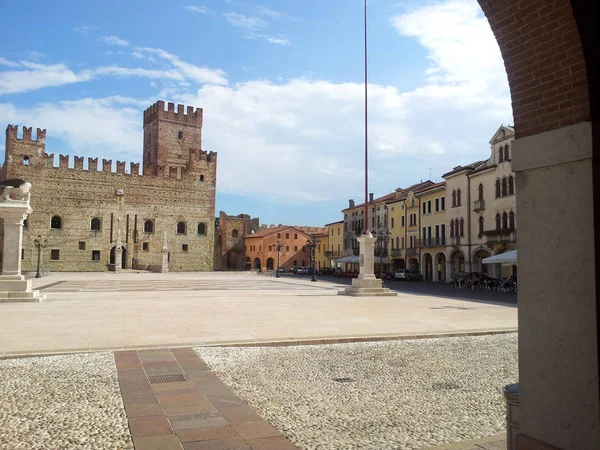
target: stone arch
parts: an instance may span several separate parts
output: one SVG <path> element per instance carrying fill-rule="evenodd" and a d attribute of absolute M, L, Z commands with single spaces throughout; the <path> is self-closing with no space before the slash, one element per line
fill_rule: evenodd
<path fill-rule="evenodd" d="M 247 270 L 251 270 L 252 262 L 250 257 L 246 257 L 245 264 L 245 269 Z"/>
<path fill-rule="evenodd" d="M 450 254 L 449 274 L 450 276 L 455 273 L 461 272 L 465 272 L 465 259 L 464 254 L 460 249 L 456 249 Z"/>
<path fill-rule="evenodd" d="M 257 257 L 255 257 L 253 263 L 253 268 L 259 271 L 261 271 L 261 262 L 259 258 Z"/>
<path fill-rule="evenodd" d="M 426 281 L 433 281 L 433 257 L 429 252 L 425 252 L 422 256 L 422 265 L 421 263 L 423 279 Z"/>
<path fill-rule="evenodd" d="M 482 263 L 482 259 L 493 255 L 488 248 L 484 247 L 479 247 L 474 250 L 472 256 L 472 272 L 479 272 L 488 273 L 488 269 L 486 265 Z"/>
<path fill-rule="evenodd" d="M 232 236 L 233 238 L 237 238 L 238 236 L 238 231 L 239 230 L 236 229 L 232 230 Z"/>
<path fill-rule="evenodd" d="M 126 270 L 127 266 L 127 251 L 126 249 L 123 245 L 122 248 L 121 268 Z M 110 253 L 109 260 L 109 264 L 115 264 L 116 245 L 111 248 Z"/>
<path fill-rule="evenodd" d="M 438 252 L 434 258 L 434 281 L 445 282 L 447 280 L 446 276 L 447 260 L 445 252 Z"/>
<path fill-rule="evenodd" d="M 417 272 L 419 272 L 419 262 L 417 258 L 416 257 L 412 257 L 407 260 L 407 269 L 410 270 Z"/>
<path fill-rule="evenodd" d="M 269 270 L 274 270 L 274 259 L 271 257 L 269 257 L 266 262 L 266 269 Z"/>

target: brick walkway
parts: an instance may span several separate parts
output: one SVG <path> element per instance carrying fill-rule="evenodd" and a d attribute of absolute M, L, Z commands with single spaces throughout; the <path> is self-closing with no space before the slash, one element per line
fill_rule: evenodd
<path fill-rule="evenodd" d="M 213 450 L 290 450 L 297 449 L 277 430 L 252 410 L 236 395 L 217 378 L 191 348 L 162 349 L 119 351 L 114 353 L 121 391 L 131 433 L 136 450 L 190 450 L 194 449 Z M 183 381 L 159 382 L 159 376 L 178 375 Z"/>

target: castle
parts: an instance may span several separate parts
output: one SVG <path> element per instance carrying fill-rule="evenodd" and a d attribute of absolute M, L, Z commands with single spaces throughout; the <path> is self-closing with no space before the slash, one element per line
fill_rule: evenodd
<path fill-rule="evenodd" d="M 125 162 L 116 161 L 116 172 L 112 166 L 112 160 L 103 159 L 99 169 L 97 157 L 88 159 L 85 167 L 83 157 L 75 156 L 72 162 L 69 155 L 59 155 L 59 165 L 54 166 L 54 154 L 47 154 L 45 146 L 46 130 L 38 129 L 34 139 L 31 128 L 23 128 L 22 138 L 18 138 L 18 126 L 9 125 L 6 131 L 5 162 L 0 171 L 0 180 L 18 178 L 32 182 L 31 199 L 32 213 L 24 223 L 22 255 L 22 271 L 35 271 L 37 263 L 36 238 L 48 243 L 41 251 L 42 268 L 52 271 L 105 271 L 114 269 L 116 248 L 121 245 L 121 269 L 161 270 L 164 234 L 166 237 L 169 271 L 205 271 L 213 269 L 217 153 L 201 150 L 203 109 L 172 104 L 159 101 L 144 111 L 143 170 L 141 174 L 139 163 L 130 163 L 128 171 Z"/>

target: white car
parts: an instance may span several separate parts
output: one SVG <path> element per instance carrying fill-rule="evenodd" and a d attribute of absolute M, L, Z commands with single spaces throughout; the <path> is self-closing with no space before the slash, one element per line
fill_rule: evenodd
<path fill-rule="evenodd" d="M 397 280 L 403 280 L 407 281 L 416 280 L 422 280 L 422 275 L 416 272 L 406 269 L 397 269 L 394 274 L 394 278 Z"/>

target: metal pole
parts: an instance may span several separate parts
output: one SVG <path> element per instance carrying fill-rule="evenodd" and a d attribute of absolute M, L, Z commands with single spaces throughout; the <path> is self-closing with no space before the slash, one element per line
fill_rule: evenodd
<path fill-rule="evenodd" d="M 367 98 L 368 88 L 368 73 L 367 69 L 368 65 L 367 52 L 367 0 L 364 0 L 364 72 L 365 84 L 364 89 L 365 93 L 364 104 L 364 118 L 365 140 L 365 226 L 364 235 L 369 233 L 368 194 L 368 102 Z"/>
<path fill-rule="evenodd" d="M 312 266 L 313 270 L 312 271 L 312 275 L 311 282 L 316 282 L 317 280 L 316 276 L 315 257 L 316 245 L 316 241 L 312 243 Z"/>
<path fill-rule="evenodd" d="M 40 269 L 41 248 L 41 241 L 37 243 L 36 244 L 38 251 L 37 266 L 37 270 L 35 278 L 41 278 Z"/>
<path fill-rule="evenodd" d="M 277 263 L 276 274 L 276 278 L 278 278 L 280 277 L 279 270 L 280 258 L 279 260 L 280 248 L 278 243 L 277 250 L 278 256 Z"/>

